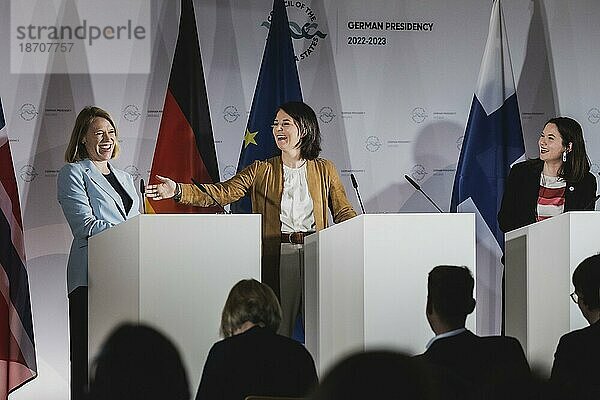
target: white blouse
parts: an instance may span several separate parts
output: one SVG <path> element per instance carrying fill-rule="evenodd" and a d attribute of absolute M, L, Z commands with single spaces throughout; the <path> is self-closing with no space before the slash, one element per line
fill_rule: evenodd
<path fill-rule="evenodd" d="M 280 214 L 281 226 L 281 231 L 286 233 L 295 232 L 315 231 L 315 222 L 313 210 L 313 202 L 309 192 L 306 174 L 307 174 L 306 162 L 300 167 L 295 169 L 283 165 L 283 191 L 281 201 L 281 210 Z"/>

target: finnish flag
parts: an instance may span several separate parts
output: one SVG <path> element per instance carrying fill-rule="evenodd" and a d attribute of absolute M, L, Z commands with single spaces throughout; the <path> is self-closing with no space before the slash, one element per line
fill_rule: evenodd
<path fill-rule="evenodd" d="M 499 334 L 501 329 L 502 295 L 501 290 L 502 266 L 501 261 L 504 245 L 504 234 L 499 228 L 497 219 L 505 184 L 511 165 L 524 158 L 525 152 L 521 123 L 507 37 L 500 0 L 495 0 L 492 7 L 488 36 L 462 145 L 454 181 L 450 210 L 454 212 L 471 212 L 476 214 L 476 235 L 477 247 L 476 284 L 478 316 L 476 323 L 478 334 Z"/>

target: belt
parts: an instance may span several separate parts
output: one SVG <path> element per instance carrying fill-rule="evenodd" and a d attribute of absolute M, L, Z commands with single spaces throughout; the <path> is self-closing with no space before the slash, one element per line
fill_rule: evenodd
<path fill-rule="evenodd" d="M 301 232 L 281 233 L 281 243 L 303 244 L 304 244 L 304 237 L 313 233 L 314 233 L 314 231 L 311 231 L 307 232 Z"/>

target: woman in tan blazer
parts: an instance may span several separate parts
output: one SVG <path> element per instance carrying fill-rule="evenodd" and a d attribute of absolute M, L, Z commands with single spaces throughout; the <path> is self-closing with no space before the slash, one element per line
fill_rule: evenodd
<path fill-rule="evenodd" d="M 321 136 L 315 112 L 303 102 L 288 102 L 277 109 L 273 125 L 273 135 L 281 155 L 262 161 L 256 161 L 225 182 L 203 185 L 207 192 L 222 205 L 233 203 L 249 193 L 252 204 L 252 212 L 262 214 L 262 281 L 270 286 L 280 298 L 283 310 L 282 334 L 290 335 L 301 303 L 302 272 L 301 257 L 304 235 L 328 227 L 327 207 L 335 224 L 354 217 L 356 213 L 349 202 L 333 162 L 319 158 Z M 147 185 L 146 197 L 155 200 L 172 198 L 181 203 L 205 207 L 217 205 L 208 195 L 192 184 L 177 183 L 168 178 L 157 175 L 158 184 Z"/>

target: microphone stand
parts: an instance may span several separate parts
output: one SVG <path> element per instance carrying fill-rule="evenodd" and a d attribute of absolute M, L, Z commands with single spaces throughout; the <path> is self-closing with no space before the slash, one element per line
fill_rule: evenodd
<path fill-rule="evenodd" d="M 407 175 L 404 175 L 405 179 L 417 190 L 423 194 L 427 199 L 440 213 L 445 213 L 421 188 L 414 180 Z"/>
<path fill-rule="evenodd" d="M 350 175 L 352 183 L 352 184 L 356 192 L 359 202 L 359 204 L 361 208 L 363 214 L 366 214 L 365 211 L 361 197 L 359 192 L 357 180 L 352 172 Z"/>
<path fill-rule="evenodd" d="M 143 178 L 141 178 L 140 181 L 140 190 L 142 197 L 142 206 L 143 214 L 146 214 L 146 205 L 145 188 L 145 184 Z"/>
<path fill-rule="evenodd" d="M 198 182 L 193 178 L 191 178 L 192 183 L 204 193 L 210 197 L 217 206 L 221 209 L 224 214 L 230 214 L 230 212 L 225 209 L 206 189 L 202 184 Z"/>

